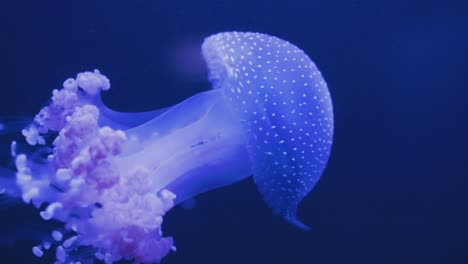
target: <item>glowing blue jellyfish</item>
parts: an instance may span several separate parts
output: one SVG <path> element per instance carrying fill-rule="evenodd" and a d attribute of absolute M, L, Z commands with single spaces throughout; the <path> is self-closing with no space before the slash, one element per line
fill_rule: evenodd
<path fill-rule="evenodd" d="M 33 248 L 33 253 L 40 257 L 45 249 L 54 248 L 58 263 L 86 263 L 94 261 L 90 258 L 74 259 L 81 247 L 93 248 L 93 257 L 109 263 L 124 259 L 142 263 L 156 263 L 174 249 L 173 238 L 163 236 L 161 227 L 165 213 L 176 204 L 203 192 L 233 183 L 252 175 L 266 203 L 287 221 L 303 229 L 308 228 L 295 217 L 298 203 L 313 188 L 325 168 L 330 152 L 333 130 L 332 104 L 326 84 L 315 65 L 302 50 L 283 40 L 263 34 L 253 33 L 228 32 L 215 35 L 206 39 L 202 46 L 202 51 L 208 66 L 214 89 L 196 95 L 172 107 L 163 110 L 140 113 L 120 113 L 107 108 L 100 99 L 100 92 L 110 89 L 110 81 L 98 71 L 79 73 L 75 79 L 66 79 L 62 89 L 53 91 L 51 100 L 22 131 L 30 150 L 26 153 L 24 144 L 13 142 L 11 150 L 16 166 L 16 174 L 3 168 L 0 182 L 4 195 L 21 197 L 23 201 L 44 209 L 39 214 L 46 220 L 54 219 L 64 224 L 61 228 L 53 231 L 41 244 Z M 0 126 L 5 131 L 7 124 Z"/>

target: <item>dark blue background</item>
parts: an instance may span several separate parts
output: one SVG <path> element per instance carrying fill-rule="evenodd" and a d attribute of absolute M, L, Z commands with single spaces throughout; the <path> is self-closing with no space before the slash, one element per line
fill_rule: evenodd
<path fill-rule="evenodd" d="M 103 96 L 108 105 L 119 110 L 138 111 L 168 106 L 209 87 L 199 50 L 203 38 L 214 33 L 231 30 L 264 32 L 286 39 L 304 49 L 318 65 L 327 81 L 334 101 L 336 133 L 331 159 L 321 181 L 301 205 L 299 213 L 304 222 L 312 226 L 314 231 L 305 233 L 297 230 L 275 217 L 263 203 L 251 180 L 201 195 L 194 210 L 175 209 L 166 218 L 164 233 L 174 236 L 179 251 L 165 259 L 165 263 L 290 263 L 298 264 L 341 263 L 468 263 L 468 143 L 467 91 L 468 85 L 468 7 L 467 1 L 356 0 L 235 0 L 199 1 L 191 0 L 35 1 L 14 0 L 0 3 L 0 115 L 33 115 L 49 97 L 52 88 L 58 88 L 64 79 L 81 71 L 98 68 L 111 79 L 112 89 Z M 26 240 L 0 247 L 0 263 L 51 263 L 33 257 L 30 248 L 35 242 Z M 1 239 L 8 239 L 16 221 L 35 222 L 33 209 L 1 210 Z"/>

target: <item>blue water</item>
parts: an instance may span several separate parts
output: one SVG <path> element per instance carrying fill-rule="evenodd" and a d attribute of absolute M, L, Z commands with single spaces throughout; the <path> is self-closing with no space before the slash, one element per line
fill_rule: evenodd
<path fill-rule="evenodd" d="M 309 232 L 301 231 L 274 216 L 264 204 L 251 179 L 198 196 L 192 210 L 177 208 L 171 211 L 165 220 L 164 233 L 175 237 L 178 250 L 164 259 L 164 263 L 407 263 L 468 263 L 468 141 L 467 102 L 468 35 L 468 5 L 462 1 L 373 1 L 369 0 L 285 1 L 242 0 L 192 1 L 121 0 L 115 1 L 19 1 L 1 4 L 0 12 L 1 52 L 0 116 L 25 116 L 35 114 L 50 96 L 51 89 L 59 87 L 64 79 L 84 70 L 99 69 L 111 79 L 112 89 L 104 95 L 105 104 L 123 111 L 141 111 L 170 106 L 192 95 L 210 88 L 200 50 L 203 38 L 215 33 L 232 30 L 263 32 L 283 38 L 302 48 L 318 66 L 327 82 L 333 99 L 335 119 L 334 145 L 329 163 L 319 182 L 301 204 L 298 213 L 301 220 L 313 229 Z M 30 207 L 1 208 L 0 247 L 0 263 L 51 263 L 51 256 L 38 260 L 30 251 L 35 242 L 27 238 L 40 236 L 32 230 L 16 230 L 17 225 L 29 227 L 40 219 Z M 8 137 L 0 142 L 1 166 L 9 154 Z M 10 238 L 19 236 L 26 239 L 14 243 Z"/>

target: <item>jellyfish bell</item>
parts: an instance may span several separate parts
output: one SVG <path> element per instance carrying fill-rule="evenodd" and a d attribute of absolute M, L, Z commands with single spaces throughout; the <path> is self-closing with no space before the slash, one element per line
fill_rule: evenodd
<path fill-rule="evenodd" d="M 214 89 L 193 96 L 174 106 L 165 109 L 140 113 L 123 113 L 107 108 L 100 99 L 100 93 L 110 89 L 110 81 L 98 71 L 79 73 L 76 78 L 66 79 L 62 89 L 53 90 L 51 102 L 34 117 L 34 122 L 21 131 L 27 142 L 33 148 L 32 152 L 15 151 L 16 178 L 4 176 L 0 182 L 10 196 L 20 197 L 26 203 L 32 203 L 38 207 L 42 219 L 60 221 L 64 225 L 32 250 L 36 256 L 42 256 L 44 250 L 55 248 L 58 264 L 76 260 L 73 254 L 83 247 L 91 247 L 95 257 L 109 263 L 125 259 L 141 263 L 157 263 L 175 248 L 171 237 L 164 237 L 162 231 L 164 215 L 175 205 L 200 193 L 237 182 L 252 175 L 266 203 L 287 221 L 303 229 L 308 228 L 297 219 L 296 212 L 299 202 L 313 187 L 324 170 L 330 151 L 333 129 L 333 119 L 331 101 L 325 82 L 314 64 L 300 49 L 283 40 L 260 33 L 227 32 L 208 37 L 202 45 L 202 53 L 207 63 Z M 91 261 L 81 255 L 81 260 Z"/>
<path fill-rule="evenodd" d="M 247 147 L 250 155 L 253 176 L 259 190 L 267 204 L 287 221 L 303 229 L 309 228 L 298 220 L 296 214 L 298 204 L 310 191 L 318 181 L 327 163 L 330 153 L 333 134 L 333 113 L 330 95 L 324 79 L 316 66 L 304 52 L 287 41 L 268 35 L 255 33 L 226 32 L 209 37 L 201 46 L 208 65 L 211 80 L 215 88 L 221 88 L 241 120 L 248 137 Z"/>

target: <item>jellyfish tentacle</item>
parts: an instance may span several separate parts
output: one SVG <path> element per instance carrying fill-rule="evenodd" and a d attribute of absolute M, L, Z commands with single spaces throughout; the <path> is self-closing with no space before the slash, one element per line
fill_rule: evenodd
<path fill-rule="evenodd" d="M 100 93 L 92 95 L 86 95 L 83 100 L 96 106 L 100 109 L 100 115 L 99 122 L 100 126 L 108 126 L 112 127 L 116 129 L 126 130 L 143 124 L 163 114 L 172 108 L 173 106 L 166 107 L 161 109 L 139 112 L 123 112 L 117 111 L 106 106 L 103 102 Z"/>
<path fill-rule="evenodd" d="M 220 90 L 210 90 L 196 95 L 175 106 L 170 110 L 149 122 L 129 130 L 126 132 L 129 138 L 138 138 L 138 142 L 130 143 L 131 146 L 139 146 L 124 151 L 123 156 L 125 161 L 122 166 L 127 166 L 137 162 L 149 168 L 154 177 L 158 179 L 158 184 L 154 187 L 156 190 L 169 189 L 177 195 L 176 204 L 199 193 L 234 183 L 250 176 L 250 161 L 247 155 L 245 134 L 243 128 L 236 118 Z M 125 171 L 125 167 L 119 169 Z"/>
<path fill-rule="evenodd" d="M 15 172 L 6 168 L 0 167 L 0 207 L 4 207 L 3 208 L 19 204 L 21 195 L 21 191 L 16 184 Z"/>
<path fill-rule="evenodd" d="M 14 116 L 4 116 L 0 117 L 0 135 L 4 135 L 12 133 L 15 133 L 22 130 L 25 127 L 33 121 L 32 118 L 28 117 Z"/>

